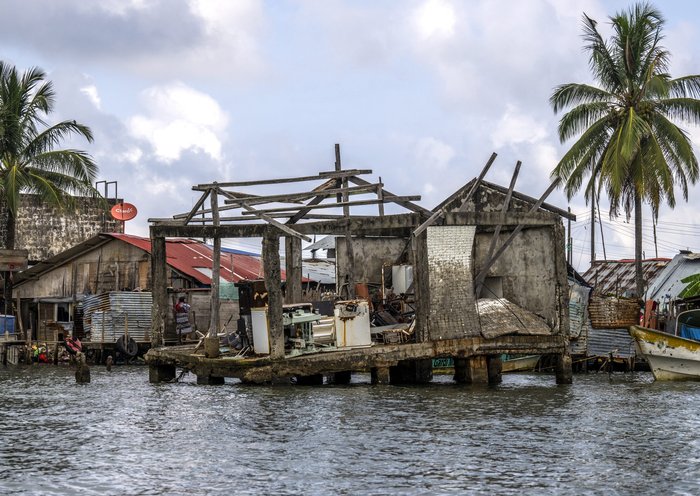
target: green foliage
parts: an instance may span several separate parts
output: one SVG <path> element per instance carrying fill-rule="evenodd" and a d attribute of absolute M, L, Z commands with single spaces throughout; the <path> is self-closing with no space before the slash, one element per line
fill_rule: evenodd
<path fill-rule="evenodd" d="M 679 294 L 679 298 L 689 298 L 693 297 L 700 296 L 700 274 L 693 274 L 681 280 L 681 282 L 688 284 Z"/>
<path fill-rule="evenodd" d="M 688 199 L 688 184 L 694 184 L 700 175 L 698 164 L 688 134 L 673 121 L 700 124 L 700 75 L 692 75 L 674 79 L 667 73 L 670 54 L 661 44 L 664 21 L 659 11 L 644 2 L 610 18 L 613 33 L 607 41 L 597 31 L 597 22 L 583 14 L 585 48 L 589 55 L 589 66 L 598 86 L 570 83 L 557 87 L 549 100 L 555 112 L 570 109 L 560 120 L 558 129 L 561 142 L 579 136 L 552 172 L 552 177 L 561 179 L 568 197 L 573 197 L 585 183 L 585 200 L 594 201 L 604 190 L 610 201 L 610 214 L 612 218 L 623 211 L 628 219 L 635 213 L 635 259 L 641 260 L 641 206 L 643 202 L 650 204 L 655 218 L 662 203 L 675 207 L 675 188 L 681 191 L 684 199 Z M 640 291 L 641 272 L 637 278 Z"/>
<path fill-rule="evenodd" d="M 94 139 L 89 128 L 74 121 L 65 121 L 49 126 L 45 119 L 53 111 L 55 96 L 52 83 L 46 80 L 46 74 L 38 68 L 32 68 L 20 75 L 15 68 L 0 61 L 0 195 L 5 201 L 5 206 L 15 216 L 20 193 L 31 193 L 40 195 L 44 201 L 60 208 L 72 205 L 72 194 L 91 195 L 97 193 L 92 185 L 97 175 L 97 166 L 90 155 L 83 151 L 71 149 L 57 149 L 65 139 L 75 135 L 81 136 L 90 142 Z"/>

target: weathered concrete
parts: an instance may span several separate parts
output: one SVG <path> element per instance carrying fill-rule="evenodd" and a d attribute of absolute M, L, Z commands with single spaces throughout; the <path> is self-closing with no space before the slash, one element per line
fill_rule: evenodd
<path fill-rule="evenodd" d="M 390 368 L 385 366 L 379 367 L 373 367 L 371 370 L 371 383 L 377 385 L 386 385 L 390 383 Z"/>
<path fill-rule="evenodd" d="M 567 353 L 564 353 L 557 355 L 555 367 L 556 381 L 557 384 L 572 384 L 573 380 L 572 361 L 571 356 Z"/>
<path fill-rule="evenodd" d="M 154 383 L 169 382 L 175 379 L 176 375 L 176 369 L 175 365 L 169 364 L 150 364 L 149 367 L 149 382 Z"/>
<path fill-rule="evenodd" d="M 359 283 L 372 283 L 379 284 L 381 280 L 382 264 L 393 265 L 401 255 L 407 243 L 406 238 L 379 237 L 370 237 L 368 238 L 353 238 L 352 242 L 353 250 L 353 255 L 352 259 L 354 263 L 353 274 L 354 280 Z M 336 238 L 336 259 L 338 280 L 337 281 L 338 287 L 345 283 L 349 269 L 348 265 L 351 260 L 348 256 L 346 243 L 343 238 Z M 391 278 L 391 267 L 386 272 Z"/>
<path fill-rule="evenodd" d="M 302 254 L 301 239 L 296 237 L 288 236 L 285 239 L 285 267 L 286 277 L 285 302 L 289 304 L 301 302 L 302 294 Z"/>
<path fill-rule="evenodd" d="M 82 197 L 75 197 L 76 211 L 62 211 L 49 205 L 36 194 L 20 194 L 16 223 L 16 233 L 15 246 L 29 251 L 29 260 L 36 261 L 44 260 L 68 249 L 102 232 L 123 232 L 123 224 L 110 216 L 109 209 L 117 202 L 113 199 L 105 200 L 100 198 Z M 4 229 L 6 219 L 2 205 L 0 205 L 0 246 L 4 246 L 5 236 Z"/>
<path fill-rule="evenodd" d="M 205 354 L 207 358 L 217 358 L 220 354 L 219 350 L 220 346 L 219 337 L 204 337 L 204 348 Z"/>
<path fill-rule="evenodd" d="M 304 355 L 274 360 L 269 357 L 238 360 L 210 359 L 201 354 L 192 354 L 193 346 L 186 346 L 151 349 L 145 357 L 149 364 L 185 367 L 199 375 L 211 375 L 225 377 L 236 377 L 246 382 L 264 384 L 280 378 L 321 374 L 327 375 L 344 371 L 364 371 L 376 368 L 389 368 L 397 365 L 401 361 L 450 356 L 455 357 L 456 369 L 460 358 L 476 358 L 476 363 L 482 361 L 483 383 L 489 382 L 485 358 L 487 355 L 512 354 L 560 354 L 566 351 L 566 339 L 561 336 L 511 336 L 489 339 L 479 337 L 431 342 L 372 346 L 372 347 Z"/>
<path fill-rule="evenodd" d="M 500 355 L 491 355 L 487 357 L 488 379 L 488 384 L 500 384 L 502 381 L 502 360 Z"/>

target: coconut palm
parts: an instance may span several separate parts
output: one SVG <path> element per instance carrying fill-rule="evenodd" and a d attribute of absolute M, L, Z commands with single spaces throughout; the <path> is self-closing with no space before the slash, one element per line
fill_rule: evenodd
<path fill-rule="evenodd" d="M 81 136 L 91 142 L 93 138 L 89 128 L 74 121 L 65 121 L 49 126 L 45 119 L 53 110 L 55 95 L 52 83 L 46 80 L 46 74 L 38 68 L 30 69 L 20 75 L 15 68 L 0 61 L 0 216 L 3 220 L 4 237 L 3 244 L 6 249 L 15 249 L 16 222 L 20 193 L 39 194 L 43 201 L 59 208 L 73 206 L 72 194 L 94 194 L 93 182 L 97 173 L 97 167 L 90 155 L 83 151 L 71 149 L 57 149 L 63 140 L 75 135 Z M 11 292 L 5 283 L 5 301 L 11 301 Z"/>
<path fill-rule="evenodd" d="M 610 216 L 615 217 L 623 210 L 628 220 L 634 212 L 635 226 L 636 295 L 641 298 L 644 291 L 642 267 L 642 204 L 650 204 L 652 215 L 657 216 L 659 207 L 664 200 L 672 209 L 675 205 L 674 187 L 678 187 L 686 201 L 688 197 L 688 185 L 698 180 L 698 162 L 687 133 L 673 121 L 700 124 L 700 74 L 673 79 L 668 73 L 669 52 L 661 45 L 664 20 L 660 13 L 648 4 L 638 4 L 610 18 L 613 32 L 608 41 L 604 40 L 597 28 L 597 22 L 584 14 L 584 36 L 591 71 L 597 85 L 570 83 L 556 87 L 549 101 L 555 112 L 570 108 L 560 121 L 558 129 L 561 142 L 579 136 L 552 172 L 552 176 L 562 179 L 569 200 L 586 181 L 585 201 L 592 201 L 604 189 L 610 201 Z"/>

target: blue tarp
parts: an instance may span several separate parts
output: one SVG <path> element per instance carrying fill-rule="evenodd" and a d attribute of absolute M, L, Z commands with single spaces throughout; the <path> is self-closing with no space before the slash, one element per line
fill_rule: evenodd
<path fill-rule="evenodd" d="M 681 324 L 680 329 L 680 336 L 684 338 L 689 339 L 700 341 L 700 328 L 691 326 L 686 324 Z"/>

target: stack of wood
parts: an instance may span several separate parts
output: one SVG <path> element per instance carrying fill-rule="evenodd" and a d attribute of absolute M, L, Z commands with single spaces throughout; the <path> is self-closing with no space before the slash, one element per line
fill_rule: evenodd
<path fill-rule="evenodd" d="M 625 328 L 634 325 L 639 325 L 640 311 L 639 302 L 635 299 L 594 295 L 591 298 L 589 305 L 589 313 L 592 327 L 598 329 L 608 329 Z"/>

